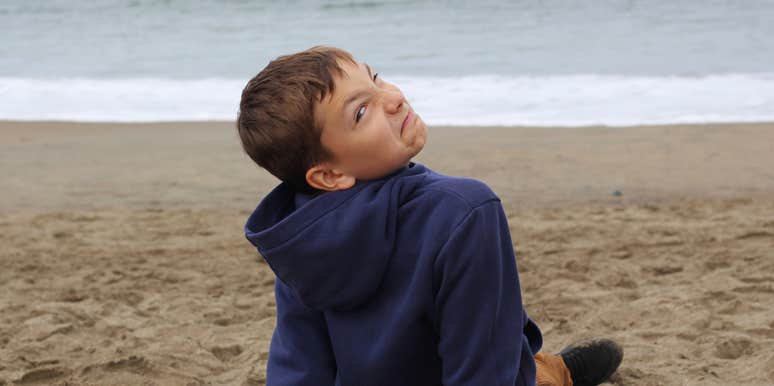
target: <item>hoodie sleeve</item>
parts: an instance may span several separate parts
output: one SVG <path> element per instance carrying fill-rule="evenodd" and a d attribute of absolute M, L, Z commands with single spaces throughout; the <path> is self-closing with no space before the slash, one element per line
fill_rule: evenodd
<path fill-rule="evenodd" d="M 522 332 L 526 323 L 512 243 L 506 217 L 498 200 L 494 199 L 474 207 L 457 226 L 441 249 L 434 264 L 434 282 L 435 296 L 434 307 L 436 327 L 439 335 L 439 355 L 442 361 L 442 382 L 444 386 L 480 385 L 503 386 L 526 383 L 534 383 L 534 365 L 528 341 Z"/>
<path fill-rule="evenodd" d="M 322 312 L 307 307 L 301 303 L 289 287 L 279 279 L 275 279 L 275 293 L 277 308 L 277 323 L 271 341 L 267 368 L 266 386 L 334 386 L 336 374 L 336 366 L 327 330 L 327 325 Z"/>

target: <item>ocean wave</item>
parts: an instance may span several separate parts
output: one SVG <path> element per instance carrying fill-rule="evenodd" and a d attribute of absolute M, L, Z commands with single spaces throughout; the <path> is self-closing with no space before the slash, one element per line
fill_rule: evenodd
<path fill-rule="evenodd" d="M 455 77 L 385 76 L 403 90 L 413 107 L 429 125 L 485 125 L 574 126 L 600 125 L 621 126 L 645 124 L 735 122 L 774 121 L 774 73 L 695 76 L 650 77 L 594 75 L 530 76 L 506 76 L 490 75 Z M 247 80 L 225 79 L 99 79 L 79 78 L 57 79 L 0 78 L 0 120 L 17 120 L 106 121 L 128 122 L 234 120 L 237 114 L 240 94 Z"/>

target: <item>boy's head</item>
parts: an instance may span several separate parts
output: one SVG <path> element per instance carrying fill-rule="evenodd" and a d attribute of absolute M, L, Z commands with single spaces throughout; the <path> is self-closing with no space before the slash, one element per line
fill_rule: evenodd
<path fill-rule="evenodd" d="M 423 148 L 426 140 L 426 128 L 424 122 L 413 111 L 398 88 L 378 77 L 368 65 L 357 62 L 348 52 L 335 48 L 318 46 L 295 54 L 282 56 L 273 61 L 248 83 L 242 94 L 237 126 L 244 150 L 259 165 L 277 177 L 303 192 L 342 190 L 351 187 L 358 180 L 367 180 L 382 177 L 404 165 Z"/>

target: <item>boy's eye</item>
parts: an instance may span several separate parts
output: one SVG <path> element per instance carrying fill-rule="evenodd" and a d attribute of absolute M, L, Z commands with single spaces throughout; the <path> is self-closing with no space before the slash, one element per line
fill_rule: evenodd
<path fill-rule="evenodd" d="M 366 105 L 363 105 L 358 108 L 356 112 L 355 119 L 356 122 L 359 122 L 362 117 L 365 113 L 366 109 Z M 378 73 L 373 74 L 373 80 L 375 83 L 378 76 Z"/>
<path fill-rule="evenodd" d="M 359 122 L 362 117 L 365 113 L 366 107 L 364 104 L 363 106 L 361 106 L 357 109 L 355 119 L 356 122 Z"/>

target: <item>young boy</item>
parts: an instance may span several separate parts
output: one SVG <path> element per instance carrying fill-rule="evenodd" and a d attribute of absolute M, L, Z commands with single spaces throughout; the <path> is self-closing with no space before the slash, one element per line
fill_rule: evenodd
<path fill-rule="evenodd" d="M 623 357 L 619 346 L 608 340 L 594 340 L 566 348 L 559 356 L 540 352 L 542 334 L 524 310 L 508 224 L 498 197 L 484 184 L 476 180 L 444 176 L 410 160 L 421 151 L 427 140 L 426 126 L 397 87 L 381 79 L 367 64 L 357 62 L 349 53 L 336 48 L 318 47 L 274 60 L 246 85 L 242 95 L 237 126 L 244 150 L 259 165 L 283 181 L 263 199 L 245 224 L 246 235 L 276 274 L 277 321 L 268 358 L 267 385 L 351 386 L 374 385 L 406 386 L 449 385 L 595 385 L 612 375 Z"/>

